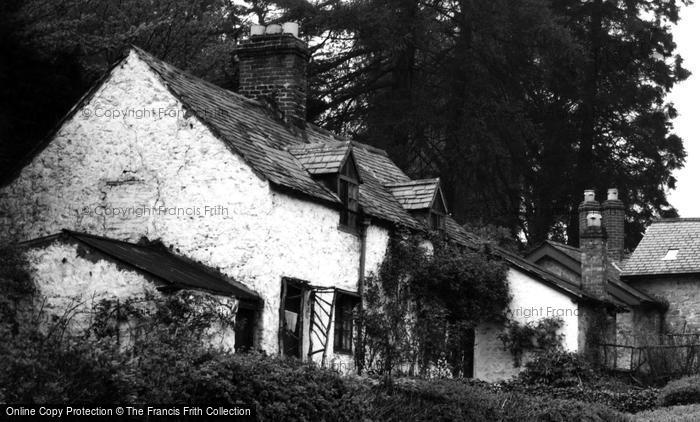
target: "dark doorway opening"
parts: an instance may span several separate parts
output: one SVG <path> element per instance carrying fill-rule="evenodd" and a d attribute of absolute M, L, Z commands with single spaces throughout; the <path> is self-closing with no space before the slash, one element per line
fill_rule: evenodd
<path fill-rule="evenodd" d="M 239 308 L 236 315 L 235 326 L 235 352 L 244 352 L 252 350 L 254 347 L 254 336 L 256 320 L 256 311 L 249 309 Z"/>
<path fill-rule="evenodd" d="M 283 356 L 290 356 L 298 358 L 302 358 L 303 313 L 305 302 L 305 295 L 308 289 L 302 284 L 293 280 L 287 279 L 282 279 L 282 291 L 280 313 L 280 330 L 281 352 Z"/>

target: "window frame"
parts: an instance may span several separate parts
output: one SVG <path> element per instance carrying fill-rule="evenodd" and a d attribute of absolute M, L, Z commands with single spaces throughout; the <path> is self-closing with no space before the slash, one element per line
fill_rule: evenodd
<path fill-rule="evenodd" d="M 352 295 L 336 292 L 335 307 L 333 314 L 333 353 L 353 355 L 354 351 L 355 321 L 355 309 L 359 304 L 359 299 Z"/>
<path fill-rule="evenodd" d="M 339 227 L 342 231 L 346 231 L 357 235 L 360 221 L 359 189 L 360 181 L 358 172 L 352 154 L 349 154 L 342 166 L 337 177 L 337 186 L 336 191 L 342 203 L 342 208 L 340 212 Z"/>

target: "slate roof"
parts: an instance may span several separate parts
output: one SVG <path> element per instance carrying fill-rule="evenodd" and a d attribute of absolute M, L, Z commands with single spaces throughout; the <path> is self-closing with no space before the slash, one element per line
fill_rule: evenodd
<path fill-rule="evenodd" d="M 338 173 L 350 150 L 350 142 L 341 142 L 340 144 L 332 143 L 321 143 L 289 146 L 288 150 L 292 155 L 296 157 L 305 169 L 312 174 L 321 174 Z"/>
<path fill-rule="evenodd" d="M 648 227 L 644 236 L 631 256 L 625 263 L 623 269 L 623 277 L 655 275 L 667 275 L 700 273 L 700 218 L 680 218 L 678 219 L 667 219 L 656 221 Z M 663 259 L 670 249 L 678 249 L 676 259 L 668 260 Z"/>
<path fill-rule="evenodd" d="M 364 212 L 372 217 L 413 228 L 421 227 L 421 223 L 410 216 L 384 187 L 385 183 L 410 180 L 388 157 L 384 151 L 353 141 L 349 141 L 308 123 L 304 130 L 285 124 L 273 110 L 256 100 L 252 100 L 197 78 L 158 59 L 134 46 L 134 50 L 145 63 L 158 74 L 165 85 L 183 104 L 186 109 L 191 111 L 236 153 L 242 156 L 251 167 L 274 185 L 340 206 L 340 201 L 336 194 L 330 191 L 310 176 L 315 173 L 321 174 L 340 164 L 339 158 L 351 143 L 362 182 L 359 189 L 359 202 Z"/>
<path fill-rule="evenodd" d="M 643 305 L 663 305 L 658 300 L 620 279 L 619 271 L 613 270 L 607 279 L 607 283 L 606 288 L 611 300 L 620 305 L 631 307 Z M 569 265 L 560 258 L 557 260 L 563 265 L 580 276 L 581 252 L 579 248 L 557 242 L 547 240 L 528 255 L 528 258 L 534 261 L 548 252 L 543 251 L 543 248 L 549 247 L 556 251 L 560 252 L 565 256 L 573 260 L 574 265 Z M 549 255 L 556 260 L 558 257 Z"/>
<path fill-rule="evenodd" d="M 183 103 L 184 107 L 195 115 L 234 152 L 241 156 L 252 168 L 274 184 L 292 189 L 301 193 L 326 201 L 338 203 L 339 200 L 335 194 L 313 180 L 294 156 L 283 149 L 287 146 L 304 142 L 290 128 L 274 117 L 272 110 L 268 109 L 261 103 L 232 92 L 200 79 L 158 59 L 138 48 L 134 47 L 136 53 L 161 79 L 167 88 Z"/>
<path fill-rule="evenodd" d="M 398 201 L 405 209 L 414 210 L 430 208 L 439 188 L 440 182 L 438 177 L 431 179 L 427 179 L 413 180 L 399 183 L 395 183 L 386 185 L 387 188 Z"/>
<path fill-rule="evenodd" d="M 201 264 L 173 254 L 162 246 L 146 245 L 135 244 L 98 236 L 72 231 L 64 230 L 63 233 L 79 242 L 139 271 L 155 277 L 174 287 L 182 289 L 198 289 L 222 295 L 234 296 L 240 300 L 256 304 L 262 303 L 259 295 L 241 283 L 229 278 L 215 270 Z"/>
<path fill-rule="evenodd" d="M 577 285 L 541 267 L 514 253 L 501 248 L 495 248 L 494 253 L 521 270 L 537 277 L 570 296 L 580 299 L 597 302 L 601 302 L 600 300 L 584 291 Z"/>

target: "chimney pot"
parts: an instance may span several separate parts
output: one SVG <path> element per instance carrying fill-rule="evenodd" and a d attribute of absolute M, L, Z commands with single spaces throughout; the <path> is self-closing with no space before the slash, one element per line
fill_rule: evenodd
<path fill-rule="evenodd" d="M 587 226 L 590 227 L 601 227 L 601 225 L 602 217 L 600 213 L 596 212 L 589 212 L 587 215 Z"/>
<path fill-rule="evenodd" d="M 298 38 L 299 34 L 299 24 L 296 22 L 285 22 L 282 26 L 282 32 L 285 33 L 291 34 L 295 37 Z"/>
<path fill-rule="evenodd" d="M 253 24 L 250 29 L 250 35 L 253 36 L 264 35 L 266 29 L 265 25 Z"/>
<path fill-rule="evenodd" d="M 591 189 L 589 189 L 584 191 L 584 202 L 591 202 L 595 201 L 595 190 Z"/>
<path fill-rule="evenodd" d="M 618 189 L 616 188 L 609 188 L 607 192 L 607 200 L 618 200 Z"/>
<path fill-rule="evenodd" d="M 282 33 L 282 26 L 278 24 L 272 24 L 267 26 L 265 30 L 265 34 L 278 34 Z"/>

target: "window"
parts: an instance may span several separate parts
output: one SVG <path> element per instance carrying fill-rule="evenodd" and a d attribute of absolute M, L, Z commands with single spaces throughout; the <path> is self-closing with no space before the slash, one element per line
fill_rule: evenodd
<path fill-rule="evenodd" d="M 429 212 L 429 220 L 428 222 L 431 230 L 445 231 L 445 216 L 447 212 L 441 191 L 438 187 L 438 191 L 433 201 L 433 203 Z"/>
<path fill-rule="evenodd" d="M 357 303 L 357 298 L 349 295 L 338 293 L 335 306 L 334 341 L 334 351 L 341 353 L 352 353 L 353 347 L 354 319 L 353 314 L 354 307 Z"/>
<path fill-rule="evenodd" d="M 677 249 L 669 249 L 667 252 L 667 253 L 662 260 L 676 260 L 679 250 Z"/>
<path fill-rule="evenodd" d="M 438 213 L 431 210 L 430 215 L 430 228 L 433 230 L 445 231 L 445 220 L 444 215 Z"/>
<path fill-rule="evenodd" d="M 340 216 L 340 225 L 347 228 L 354 230 L 358 227 L 359 199 L 359 180 L 352 155 L 349 155 L 338 177 L 338 194 L 342 202 L 343 206 Z"/>

